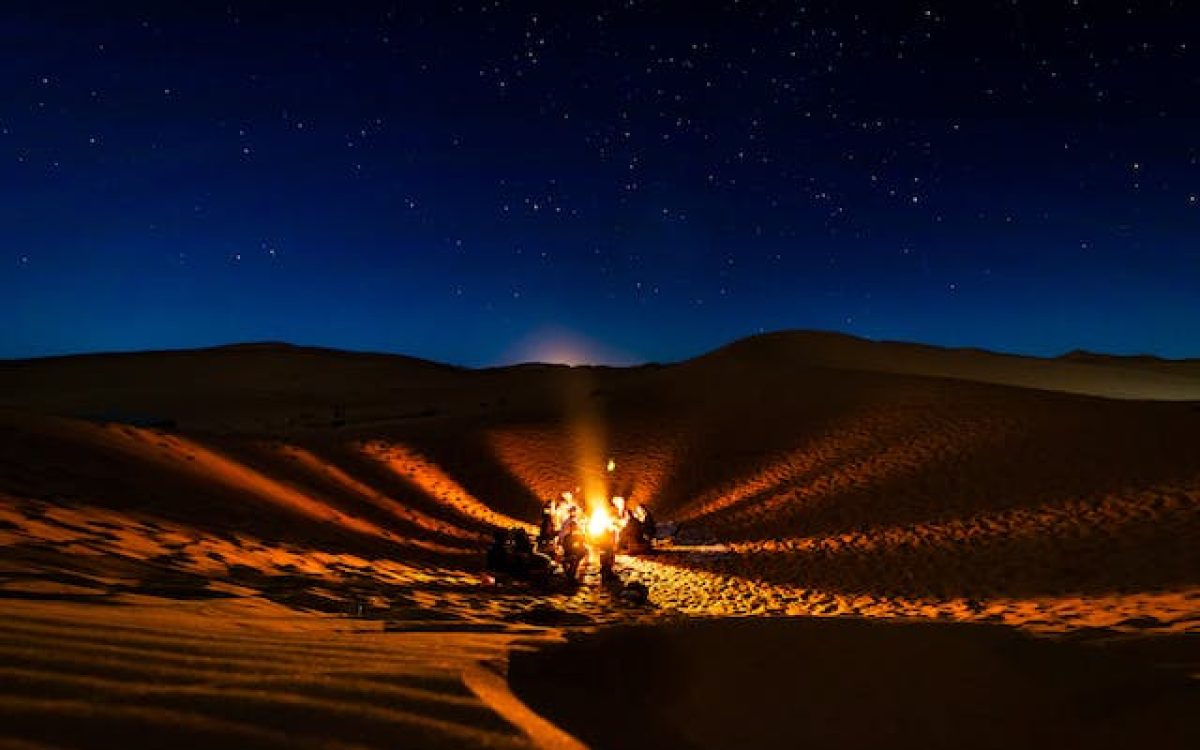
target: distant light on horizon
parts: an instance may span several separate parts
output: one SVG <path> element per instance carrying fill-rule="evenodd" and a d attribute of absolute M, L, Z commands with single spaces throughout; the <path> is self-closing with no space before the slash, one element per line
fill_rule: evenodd
<path fill-rule="evenodd" d="M 626 366 L 640 363 L 638 359 L 572 331 L 560 328 L 546 328 L 534 332 L 519 341 L 500 364 L 507 365 L 529 363 L 554 364 L 573 366 L 602 365 L 613 366 Z"/>

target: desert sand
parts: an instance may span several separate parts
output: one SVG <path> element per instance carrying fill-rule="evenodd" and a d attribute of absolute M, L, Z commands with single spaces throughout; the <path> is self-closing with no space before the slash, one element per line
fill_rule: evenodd
<path fill-rule="evenodd" d="M 1200 363 L 1079 354 L 1045 360 L 799 333 L 753 338 L 683 364 L 616 369 L 533 365 L 475 371 L 404 358 L 264 344 L 189 351 L 0 362 L 0 747 L 790 747 L 818 740 L 846 746 L 1194 746 L 1200 714 Z M 648 504 L 671 535 L 653 556 L 619 558 L 619 575 L 650 587 L 649 605 L 627 606 L 592 577 L 578 591 L 491 584 L 481 574 L 483 549 L 493 528 L 534 523 L 542 500 L 584 481 Z"/>

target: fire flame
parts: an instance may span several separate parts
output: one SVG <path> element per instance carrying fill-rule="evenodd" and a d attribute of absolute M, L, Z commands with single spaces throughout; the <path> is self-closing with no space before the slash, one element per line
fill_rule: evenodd
<path fill-rule="evenodd" d="M 591 512 L 588 522 L 587 530 L 590 537 L 595 538 L 600 537 L 609 532 L 613 529 L 613 519 L 605 504 L 596 504 Z"/>

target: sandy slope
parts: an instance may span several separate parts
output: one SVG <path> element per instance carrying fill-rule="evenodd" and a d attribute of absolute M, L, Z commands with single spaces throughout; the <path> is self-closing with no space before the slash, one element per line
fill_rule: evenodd
<path fill-rule="evenodd" d="M 1198 403 L 1130 401 L 1131 394 L 1183 399 L 1200 383 L 1195 364 L 1075 356 L 1048 362 L 792 333 L 753 339 L 682 365 L 621 370 L 526 367 L 473 372 L 407 359 L 271 346 L 3 363 L 0 372 L 0 644 L 15 658 L 0 685 L 0 706 L 14 739 L 51 746 L 174 745 L 471 746 L 579 746 L 523 707 L 488 669 L 503 669 L 515 639 L 555 640 L 566 630 L 615 623 L 674 623 L 679 617 L 757 614 L 928 618 L 1006 624 L 1061 638 L 1099 628 L 1163 647 L 1138 647 L 1142 663 L 1174 662 L 1200 673 L 1200 657 L 1187 645 L 1200 629 L 1200 412 Z M 580 483 L 583 456 L 617 458 L 609 489 L 651 504 L 662 520 L 680 523 L 675 543 L 651 558 L 621 560 L 622 574 L 650 585 L 654 607 L 630 610 L 599 585 L 542 594 L 481 584 L 479 550 L 492 527 L 532 521 L 541 498 Z M 888 651 L 887 641 L 855 631 L 846 647 Z M 935 652 L 958 638 L 928 629 L 922 637 Z M 731 637 L 714 670 L 749 647 Z M 1025 677 L 1011 675 L 994 688 L 1009 697 Z M 822 634 L 796 627 L 801 653 Z M 965 636 L 986 654 L 992 635 Z M 709 664 L 699 640 L 687 659 Z M 308 659 L 328 645 L 339 658 Z"/>
<path fill-rule="evenodd" d="M 0 633 L 3 685 L 0 707 L 5 735 L 37 746 L 251 748 L 316 747 L 528 747 L 528 741 L 465 684 L 463 674 L 493 660 L 502 664 L 518 635 L 462 632 L 400 632 L 397 626 L 319 618 L 246 596 L 198 603 L 127 597 L 103 606 L 39 602 L 10 602 Z M 543 636 L 524 634 L 532 642 Z"/>

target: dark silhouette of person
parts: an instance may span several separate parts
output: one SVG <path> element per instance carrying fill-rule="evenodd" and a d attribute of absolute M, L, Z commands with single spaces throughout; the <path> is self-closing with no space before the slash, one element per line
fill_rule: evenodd
<path fill-rule="evenodd" d="M 547 575 L 552 565 L 551 559 L 547 556 L 536 551 L 528 533 L 522 528 L 515 528 L 510 531 L 511 543 L 511 565 L 514 575 L 526 578 L 537 578 Z"/>
<path fill-rule="evenodd" d="M 556 514 L 556 508 L 553 500 L 547 500 L 543 505 L 537 540 L 537 547 L 540 552 L 552 547 L 558 532 Z"/>
<path fill-rule="evenodd" d="M 495 573 L 507 573 L 509 568 L 508 535 L 506 531 L 501 529 L 496 529 L 493 533 L 493 541 L 486 553 L 486 570 Z"/>
<path fill-rule="evenodd" d="M 564 522 L 558 536 L 562 559 L 562 566 L 568 582 L 573 584 L 577 582 L 580 567 L 587 554 L 587 547 L 583 530 L 578 518 L 578 508 L 573 506 L 568 509 L 567 518 Z"/>

